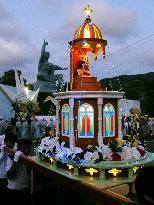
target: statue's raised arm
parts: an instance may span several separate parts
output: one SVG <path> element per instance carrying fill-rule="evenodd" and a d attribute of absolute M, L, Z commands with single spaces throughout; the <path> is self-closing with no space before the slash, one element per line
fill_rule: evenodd
<path fill-rule="evenodd" d="M 54 70 L 67 70 L 69 68 L 62 67 L 55 65 L 51 64 L 54 66 Z"/>
<path fill-rule="evenodd" d="M 41 57 L 45 52 L 45 48 L 48 44 L 49 43 L 45 41 L 45 38 L 44 40 L 41 51 Z"/>
<path fill-rule="evenodd" d="M 55 78 L 56 78 L 54 72 L 55 74 L 55 70 L 65 70 L 68 68 L 63 68 L 59 66 L 53 64 L 48 61 L 50 56 L 50 54 L 47 50 L 46 52 L 46 47 L 48 44 L 49 43 L 45 41 L 45 38 L 42 46 L 41 53 L 41 54 L 38 65 L 38 72 L 37 79 L 41 81 L 45 81 L 54 82 Z"/>

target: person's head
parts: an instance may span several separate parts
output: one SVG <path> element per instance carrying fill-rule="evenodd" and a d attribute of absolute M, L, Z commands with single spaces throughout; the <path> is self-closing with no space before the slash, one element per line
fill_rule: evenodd
<path fill-rule="evenodd" d="M 7 147 L 11 149 L 13 149 L 14 146 L 17 141 L 17 137 L 14 132 L 10 131 L 11 132 L 8 131 L 6 132 L 5 133 L 4 143 L 6 146 Z"/>
<path fill-rule="evenodd" d="M 15 127 L 12 125 L 8 125 L 6 129 L 5 130 L 5 134 L 8 132 L 14 132 L 15 134 Z"/>
<path fill-rule="evenodd" d="M 137 196 L 140 204 L 145 205 L 154 205 L 154 190 L 153 185 L 154 187 L 154 166 L 146 166 L 148 167 L 143 167 L 138 174 L 135 180 L 135 187 Z"/>
<path fill-rule="evenodd" d="M 28 156 L 30 152 L 31 148 L 31 141 L 27 139 L 22 139 L 18 140 L 18 151 L 19 149 L 22 153 L 23 152 L 24 155 Z"/>

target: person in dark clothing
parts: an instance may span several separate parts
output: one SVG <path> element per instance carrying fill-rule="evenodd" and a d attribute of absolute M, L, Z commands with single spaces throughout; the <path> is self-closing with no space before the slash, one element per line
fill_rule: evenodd
<path fill-rule="evenodd" d="M 154 205 L 154 191 L 153 187 L 154 183 L 154 166 L 146 166 L 148 167 L 143 167 L 138 174 L 135 180 L 135 185 L 136 193 L 138 198 L 139 204 L 144 205 Z"/>
<path fill-rule="evenodd" d="M 140 127 L 140 133 L 139 138 L 141 142 L 141 145 L 144 146 L 144 143 L 145 139 L 149 138 L 148 137 L 149 130 L 149 126 L 146 120 L 144 119 L 142 119 Z"/>

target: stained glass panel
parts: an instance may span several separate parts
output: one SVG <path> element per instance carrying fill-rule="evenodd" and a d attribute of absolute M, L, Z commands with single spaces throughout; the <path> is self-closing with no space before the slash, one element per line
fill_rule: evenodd
<path fill-rule="evenodd" d="M 94 111 L 92 106 L 88 104 L 83 104 L 79 109 L 79 136 L 80 138 L 84 138 L 88 137 L 89 138 L 93 138 L 94 136 Z"/>
<path fill-rule="evenodd" d="M 104 137 L 111 137 L 115 136 L 115 112 L 114 108 L 112 104 L 109 103 L 104 106 L 103 115 L 103 125 Z"/>
<path fill-rule="evenodd" d="M 69 134 L 69 113 L 70 109 L 68 104 L 64 104 L 62 107 L 61 119 L 61 123 L 62 135 L 64 136 L 68 136 Z"/>

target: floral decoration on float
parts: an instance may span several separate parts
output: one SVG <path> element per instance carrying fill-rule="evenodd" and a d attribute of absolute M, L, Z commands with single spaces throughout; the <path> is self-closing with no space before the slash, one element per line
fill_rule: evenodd
<path fill-rule="evenodd" d="M 120 138 L 116 138 L 114 141 L 110 141 L 107 145 L 103 144 L 99 146 L 96 146 L 90 145 L 85 149 L 84 150 L 79 147 L 74 147 L 74 149 L 73 150 L 69 148 L 65 142 L 60 142 L 60 139 L 57 137 L 46 137 L 42 139 L 40 144 L 36 149 L 38 155 L 42 158 L 50 158 L 54 159 L 63 163 L 68 163 L 74 165 L 93 165 L 98 166 L 105 162 L 105 163 L 109 163 L 117 161 L 122 162 L 127 161 L 127 162 L 131 161 L 135 160 L 134 161 L 142 159 L 146 157 L 146 152 L 144 148 L 140 143 L 136 136 L 130 136 L 129 135 L 128 140 L 121 140 Z"/>
<path fill-rule="evenodd" d="M 122 140 L 119 138 L 114 139 L 113 141 L 109 141 L 107 145 L 103 144 L 96 146 L 90 145 L 84 150 L 79 147 L 75 147 L 72 151 L 65 142 L 61 141 L 61 137 L 53 137 L 49 136 L 42 139 L 40 143 L 36 148 L 36 153 L 38 157 L 40 163 L 46 163 L 47 167 L 52 169 L 57 170 L 57 168 L 63 169 L 67 172 L 65 174 L 72 173 L 71 176 L 79 177 L 80 176 L 92 177 L 103 180 L 113 179 L 113 177 L 120 177 L 120 179 L 125 181 L 133 179 L 141 168 L 147 165 L 152 162 L 154 158 L 154 153 L 146 152 L 144 148 L 140 143 L 136 136 L 128 136 L 128 140 Z M 52 166 L 48 166 L 49 163 Z"/>

